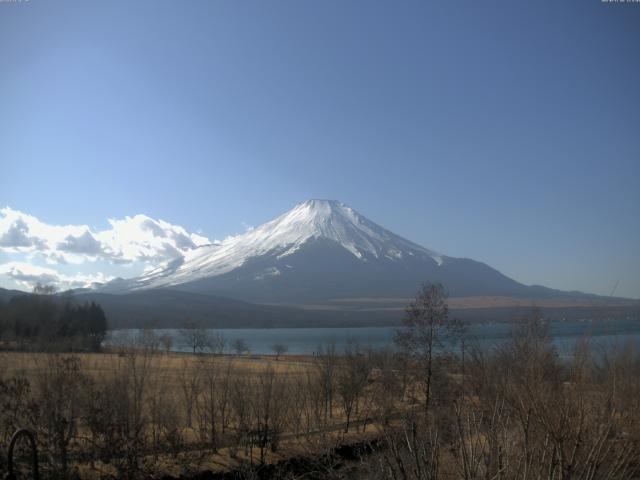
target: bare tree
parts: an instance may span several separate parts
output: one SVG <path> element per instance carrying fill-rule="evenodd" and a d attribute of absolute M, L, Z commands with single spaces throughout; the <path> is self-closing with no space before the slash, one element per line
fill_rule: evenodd
<path fill-rule="evenodd" d="M 140 355 L 134 350 L 127 354 L 112 358 L 112 369 L 89 389 L 85 410 L 85 427 L 90 434 L 92 448 L 101 460 L 112 463 L 118 472 L 118 478 L 130 479 L 137 478 L 146 459 L 145 452 L 147 448 L 147 429 L 150 419 L 148 413 L 149 409 L 147 403 L 149 382 L 152 375 L 151 361 L 154 357 L 147 350 Z"/>
<path fill-rule="evenodd" d="M 276 354 L 276 361 L 278 360 L 280 355 L 284 355 L 288 350 L 288 346 L 282 343 L 276 343 L 271 346 L 271 350 Z"/>
<path fill-rule="evenodd" d="M 216 332 L 210 336 L 209 343 L 209 348 L 211 352 L 217 355 L 221 355 L 224 351 L 226 346 L 226 338 L 220 332 Z"/>
<path fill-rule="evenodd" d="M 315 364 L 319 373 L 318 379 L 321 385 L 324 398 L 323 407 L 325 425 L 333 415 L 333 400 L 335 388 L 335 379 L 338 362 L 338 358 L 335 343 L 331 342 L 326 348 L 318 347 L 318 351 L 315 357 Z"/>
<path fill-rule="evenodd" d="M 220 374 L 220 379 L 217 386 L 217 390 L 215 398 L 216 404 L 216 409 L 220 417 L 220 427 L 222 434 L 225 434 L 226 430 L 229 426 L 230 416 L 229 412 L 230 408 L 229 404 L 230 400 L 230 395 L 233 367 L 233 360 L 231 357 L 227 357 L 224 361 L 226 362 L 224 367 Z"/>
<path fill-rule="evenodd" d="M 417 294 L 414 301 L 406 308 L 406 314 L 403 320 L 403 328 L 396 331 L 395 342 L 401 348 L 413 359 L 417 366 L 417 378 L 423 386 L 424 400 L 424 408 L 427 412 L 431 402 L 434 373 L 434 358 L 437 353 L 438 349 L 445 349 L 447 341 L 455 341 L 462 333 L 462 326 L 460 322 L 450 319 L 448 315 L 448 307 L 446 301 L 448 296 L 442 285 L 425 283 Z"/>
<path fill-rule="evenodd" d="M 188 321 L 184 323 L 184 327 L 179 331 L 183 346 L 192 350 L 193 354 L 201 353 L 207 349 L 210 349 L 212 344 L 212 340 L 208 330 L 193 322 Z"/>
<path fill-rule="evenodd" d="M 167 333 L 164 333 L 159 336 L 159 341 L 163 348 L 166 354 L 169 354 L 172 348 L 173 344 L 173 338 L 171 334 Z"/>
<path fill-rule="evenodd" d="M 252 417 L 251 419 L 250 400 L 251 386 L 249 378 L 246 372 L 240 372 L 234 377 L 230 387 L 230 404 L 233 414 L 235 427 L 233 433 L 230 446 L 230 454 L 232 458 L 235 458 L 240 447 L 245 444 L 245 453 L 249 453 L 250 439 L 249 433 L 251 429 Z"/>
<path fill-rule="evenodd" d="M 284 376 L 276 374 L 275 370 L 270 366 L 258 378 L 257 384 L 252 396 L 251 407 L 253 422 L 252 433 L 260 452 L 260 463 L 264 464 L 266 457 L 266 450 L 269 445 L 274 453 L 277 449 L 280 436 L 283 428 L 287 406 L 287 400 Z"/>
<path fill-rule="evenodd" d="M 152 329 L 144 328 L 140 333 L 136 339 L 136 343 L 141 347 L 150 351 L 150 352 L 155 353 L 159 349 L 160 343 L 160 339 L 156 332 Z"/>
<path fill-rule="evenodd" d="M 210 444 L 213 451 L 217 451 L 218 439 L 218 424 L 217 420 L 218 414 L 218 405 L 216 399 L 217 393 L 219 371 L 214 357 L 210 356 L 207 360 L 203 361 L 200 375 L 202 384 L 201 393 L 196 400 L 196 404 L 199 421 L 199 432 L 201 440 Z"/>
<path fill-rule="evenodd" d="M 367 383 L 370 371 L 368 359 L 356 348 L 349 346 L 345 351 L 343 358 L 343 365 L 339 368 L 337 378 L 338 391 L 342 402 L 343 411 L 346 419 L 344 432 L 348 434 L 354 408 L 357 412 L 359 400 Z"/>
<path fill-rule="evenodd" d="M 183 443 L 181 432 L 182 425 L 179 414 L 181 405 L 176 400 L 174 396 L 165 394 L 172 386 L 168 381 L 169 375 L 167 366 L 171 363 L 168 359 L 155 357 L 154 362 L 154 371 L 149 377 L 146 399 L 146 410 L 149 416 L 149 422 L 145 432 L 150 438 L 150 442 L 155 462 L 159 462 L 159 455 L 168 451 L 175 457 Z"/>
<path fill-rule="evenodd" d="M 404 373 L 398 368 L 398 364 L 393 352 L 389 349 L 385 348 L 376 352 L 371 361 L 377 372 L 376 380 L 373 386 L 373 391 L 372 400 L 377 410 L 377 416 L 382 422 L 383 426 L 388 425 L 395 410 L 396 403 L 403 398 L 403 394 L 398 392 L 403 388 L 401 378 Z"/>
<path fill-rule="evenodd" d="M 242 355 L 245 353 L 249 352 L 249 347 L 247 342 L 242 338 L 238 338 L 233 341 L 232 346 L 233 350 L 235 351 L 236 355 Z"/>
<path fill-rule="evenodd" d="M 83 392 L 88 384 L 89 380 L 81 371 L 79 358 L 74 356 L 64 356 L 55 354 L 46 357 L 46 364 L 38 366 L 37 388 L 39 415 L 37 425 L 41 440 L 50 453 L 54 476 L 61 478 L 68 478 L 70 471 L 69 459 L 72 442 L 77 438 L 79 423 L 81 416 L 81 400 Z"/>
<path fill-rule="evenodd" d="M 185 358 L 183 361 L 178 373 L 179 384 L 184 404 L 184 409 L 186 417 L 186 426 L 192 429 L 193 423 L 193 410 L 197 399 L 200 393 L 202 387 L 201 380 L 201 365 L 199 362 L 194 365 L 194 363 Z"/>

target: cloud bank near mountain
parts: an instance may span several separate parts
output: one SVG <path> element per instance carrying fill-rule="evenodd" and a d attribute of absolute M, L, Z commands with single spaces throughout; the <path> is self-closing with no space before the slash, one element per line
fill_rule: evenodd
<path fill-rule="evenodd" d="M 100 272 L 88 274 L 80 273 L 69 275 L 60 272 L 52 268 L 43 267 L 23 262 L 9 262 L 5 264 L 0 264 L 0 276 L 4 276 L 14 281 L 19 287 L 29 290 L 33 288 L 36 284 L 49 285 L 55 286 L 59 290 L 64 290 L 90 287 L 100 283 L 104 283 L 113 279 L 113 277 Z"/>
<path fill-rule="evenodd" d="M 3 262 L 0 258 L 0 275 L 11 279 L 22 288 L 30 288 L 37 282 L 56 285 L 60 288 L 78 288 L 107 280 L 112 277 L 101 272 L 65 274 L 61 273 L 60 266 L 81 265 L 90 262 L 106 262 L 113 265 L 126 266 L 141 262 L 145 269 L 154 268 L 183 255 L 189 251 L 212 242 L 207 237 L 187 231 L 184 227 L 140 214 L 119 219 L 108 219 L 109 228 L 102 230 L 94 229 L 87 225 L 54 225 L 43 222 L 34 216 L 5 206 L 0 211 L 0 251 L 7 259 Z"/>

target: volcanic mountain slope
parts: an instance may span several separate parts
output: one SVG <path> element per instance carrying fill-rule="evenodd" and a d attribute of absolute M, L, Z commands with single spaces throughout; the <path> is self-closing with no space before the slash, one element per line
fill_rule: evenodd
<path fill-rule="evenodd" d="M 257 303 L 321 304 L 347 298 L 411 297 L 422 282 L 442 282 L 454 297 L 476 296 L 541 297 L 567 296 L 567 293 L 536 286 L 524 286 L 485 264 L 473 260 L 449 257 L 420 246 L 393 233 L 374 223 L 343 203 L 327 200 L 310 200 L 296 206 L 279 217 L 245 233 L 220 243 L 201 247 L 168 265 L 133 279 L 113 281 L 100 289 L 104 292 L 121 293 L 160 288 L 171 288 L 189 292 L 220 295 Z"/>

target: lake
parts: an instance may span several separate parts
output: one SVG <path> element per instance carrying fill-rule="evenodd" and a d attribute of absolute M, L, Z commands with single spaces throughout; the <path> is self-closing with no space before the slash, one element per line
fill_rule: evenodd
<path fill-rule="evenodd" d="M 361 327 L 359 328 L 304 328 L 244 329 L 217 329 L 211 331 L 224 335 L 228 351 L 234 340 L 240 338 L 246 340 L 252 354 L 273 354 L 271 347 L 274 343 L 286 344 L 289 354 L 311 354 L 317 351 L 319 346 L 334 343 L 339 351 L 343 350 L 348 343 L 355 341 L 360 345 L 377 348 L 392 347 L 394 333 L 397 327 Z M 596 348 L 623 345 L 630 342 L 640 346 L 640 322 L 635 319 L 620 319 L 618 320 L 595 320 L 552 322 L 550 328 L 552 339 L 561 354 L 569 354 L 580 339 L 588 337 Z M 500 323 L 471 325 L 467 327 L 466 343 L 476 342 L 485 347 L 498 345 L 508 339 L 512 328 L 511 324 Z M 136 329 L 112 331 L 105 341 L 106 345 L 124 341 L 133 343 L 141 331 Z M 156 334 L 169 333 L 173 338 L 173 351 L 189 351 L 188 347 L 181 344 L 180 329 L 157 329 Z"/>

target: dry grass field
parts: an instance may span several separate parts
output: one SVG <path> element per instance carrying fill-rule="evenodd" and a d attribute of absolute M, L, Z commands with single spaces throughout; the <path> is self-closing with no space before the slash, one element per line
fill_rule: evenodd
<path fill-rule="evenodd" d="M 277 462 L 290 457 L 322 455 L 339 445 L 360 442 L 377 436 L 372 420 L 372 404 L 359 399 L 359 411 L 351 416 L 351 427 L 346 429 L 344 408 L 337 398 L 315 398 L 315 405 L 309 402 L 307 387 L 317 376 L 320 367 L 314 358 L 305 356 L 264 356 L 198 355 L 130 350 L 126 352 L 59 354 L 35 352 L 0 352 L 1 379 L 23 378 L 31 385 L 30 395 L 55 385 L 67 391 L 57 391 L 56 405 L 47 406 L 57 414 L 74 415 L 71 411 L 57 412 L 60 406 L 78 411 L 78 425 L 68 442 L 65 463 L 72 464 L 82 478 L 101 478 L 106 475 L 127 476 L 125 458 L 102 461 L 99 452 L 86 462 L 81 460 L 86 451 L 95 450 L 94 429 L 79 412 L 84 404 L 95 403 L 91 390 L 103 386 L 115 386 L 116 390 L 104 389 L 115 395 L 103 399 L 125 412 L 124 423 L 140 421 L 139 432 L 125 432 L 124 436 L 140 434 L 140 439 L 125 438 L 120 454 L 126 456 L 126 450 L 139 440 L 135 469 L 149 473 L 160 472 L 176 475 L 204 470 L 243 470 L 252 465 Z M 26 416 L 25 423 L 36 431 L 44 427 Z M 327 392 L 317 391 L 318 395 L 327 396 Z M 77 405 L 59 405 L 70 402 Z"/>
<path fill-rule="evenodd" d="M 212 362 L 222 366 L 231 364 L 239 370 L 259 374 L 270 368 L 279 373 L 290 375 L 304 373 L 313 367 L 313 357 L 302 355 L 289 355 L 281 356 L 277 361 L 274 355 L 224 355 L 214 356 L 172 352 L 170 353 L 156 353 L 150 356 L 150 369 L 155 373 L 164 375 L 169 382 L 177 382 L 180 372 L 187 366 L 195 367 L 205 362 Z M 41 352 L 0 351 L 0 364 L 3 368 L 5 375 L 23 374 L 27 376 L 35 375 L 51 358 L 53 354 Z M 107 351 L 100 353 L 77 353 L 72 355 L 80 361 L 83 370 L 90 375 L 98 377 L 112 371 L 132 354 L 126 353 L 111 352 Z M 140 352 L 137 357 L 142 358 L 144 352 Z"/>
<path fill-rule="evenodd" d="M 235 472 L 236 478 L 305 478 L 440 479 L 599 480 L 640 478 L 640 353 L 634 344 L 607 351 L 593 350 L 586 339 L 569 358 L 559 358 L 541 325 L 535 321 L 518 326 L 510 340 L 496 350 L 469 349 L 463 358 L 431 354 L 428 348 L 419 355 L 353 348 L 339 354 L 330 348 L 315 356 L 247 356 L 175 354 L 153 349 L 127 348 L 99 353 L 0 352 L 0 448 L 4 450 L 14 429 L 26 426 L 37 433 L 43 478 L 124 479 L 157 478 L 166 475 L 191 479 L 200 472 Z M 368 455 L 348 463 L 335 455 L 336 447 L 369 443 Z M 270 471 L 270 476 L 257 477 L 259 470 L 292 458 L 306 458 L 303 471 Z"/>

